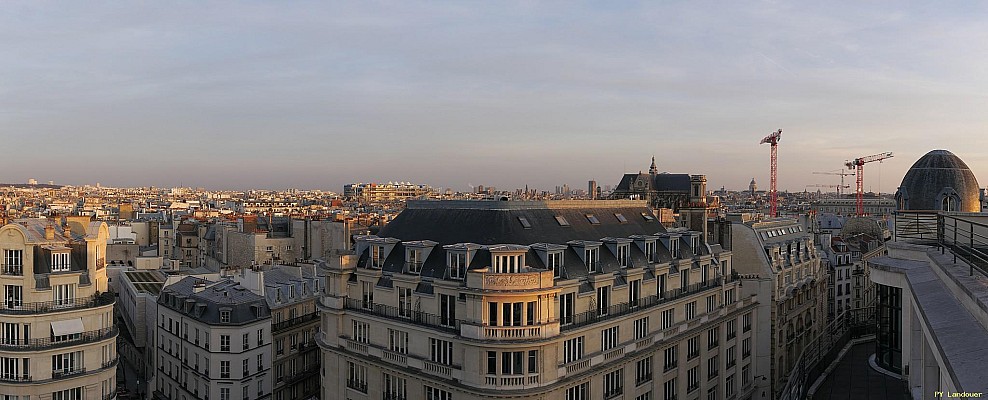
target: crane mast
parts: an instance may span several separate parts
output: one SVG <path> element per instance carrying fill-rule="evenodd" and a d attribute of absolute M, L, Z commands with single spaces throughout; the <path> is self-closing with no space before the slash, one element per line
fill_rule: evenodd
<path fill-rule="evenodd" d="M 779 140 L 781 139 L 782 129 L 779 130 L 770 134 L 761 140 L 760 144 L 770 144 L 771 151 L 770 168 L 770 217 L 777 217 L 777 149 Z"/>

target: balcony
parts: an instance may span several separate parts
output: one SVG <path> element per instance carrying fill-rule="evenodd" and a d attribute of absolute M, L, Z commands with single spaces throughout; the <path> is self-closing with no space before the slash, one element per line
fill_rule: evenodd
<path fill-rule="evenodd" d="M 23 276 L 23 264 L 3 264 L 0 268 L 0 275 L 11 276 Z"/>
<path fill-rule="evenodd" d="M 733 281 L 732 277 L 728 276 L 720 279 L 720 277 L 689 285 L 685 288 L 675 289 L 663 292 L 661 296 L 652 295 L 635 301 L 616 304 L 601 310 L 591 310 L 574 315 L 570 318 L 564 318 L 565 321 L 573 321 L 561 327 L 563 331 L 591 324 L 658 306 L 680 298 L 713 289 L 719 289 L 722 282 L 727 283 Z"/>
<path fill-rule="evenodd" d="M 288 329 L 302 325 L 306 323 L 319 320 L 320 316 L 320 312 L 312 312 L 312 313 L 300 316 L 283 321 L 272 324 L 272 333 L 275 334 Z"/>
<path fill-rule="evenodd" d="M 0 314 L 15 315 L 28 315 L 67 311 L 80 309 L 100 307 L 114 304 L 115 300 L 115 296 L 111 293 L 102 293 L 89 298 L 79 299 L 71 299 L 60 301 L 55 301 L 28 303 L 24 303 L 14 300 L 7 300 L 0 303 Z"/>
<path fill-rule="evenodd" d="M 33 380 L 31 376 L 26 374 L 9 374 L 3 373 L 5 374 L 0 374 L 0 382 L 32 382 Z"/>
<path fill-rule="evenodd" d="M 366 381 L 362 381 L 358 380 L 348 379 L 346 382 L 346 386 L 351 389 L 355 390 L 362 393 L 367 393 L 368 386 Z"/>
<path fill-rule="evenodd" d="M 397 307 L 379 304 L 366 304 L 360 299 L 354 299 L 346 298 L 344 305 L 345 309 L 386 318 L 391 319 L 400 320 L 405 322 L 458 334 L 460 330 L 460 321 L 451 318 L 405 309 L 400 309 Z"/>
<path fill-rule="evenodd" d="M 44 350 L 97 342 L 114 338 L 118 332 L 117 326 L 113 327 L 84 332 L 77 337 L 67 340 L 61 340 L 55 341 L 50 338 L 25 339 L 27 340 L 0 339 L 0 350 L 17 351 L 31 351 Z"/>
<path fill-rule="evenodd" d="M 555 286 L 553 272 L 548 270 L 538 270 L 526 267 L 522 271 L 527 270 L 531 272 L 500 273 L 486 272 L 488 270 L 478 270 L 470 271 L 467 275 L 467 287 L 477 289 L 485 290 L 504 291 L 545 289 Z"/>
<path fill-rule="evenodd" d="M 69 369 L 65 369 L 54 371 L 52 371 L 52 379 L 59 379 L 79 375 L 86 373 L 86 368 L 79 368 Z"/>

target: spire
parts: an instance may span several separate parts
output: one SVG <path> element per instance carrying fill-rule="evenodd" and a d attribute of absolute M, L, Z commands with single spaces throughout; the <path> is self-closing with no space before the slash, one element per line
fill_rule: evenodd
<path fill-rule="evenodd" d="M 651 163 L 649 170 L 649 174 L 652 175 L 658 174 L 657 173 L 657 169 L 654 156 L 652 156 Z"/>

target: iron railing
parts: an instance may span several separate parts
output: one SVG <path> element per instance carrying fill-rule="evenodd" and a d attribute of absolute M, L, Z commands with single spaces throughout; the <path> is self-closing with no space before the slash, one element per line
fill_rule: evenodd
<path fill-rule="evenodd" d="M 955 261 L 959 257 L 966 261 L 969 266 L 971 276 L 976 268 L 988 275 L 988 217 L 978 213 L 970 213 L 931 211 L 897 211 L 895 215 L 895 240 L 919 244 L 934 245 L 943 253 L 946 249 L 950 249 L 953 254 Z"/>
<path fill-rule="evenodd" d="M 111 293 L 101 293 L 88 298 L 78 298 L 55 301 L 25 303 L 11 299 L 6 299 L 0 303 L 0 314 L 18 315 L 37 314 L 66 311 L 110 305 L 114 304 L 115 300 L 115 296 Z"/>
<path fill-rule="evenodd" d="M 461 321 L 450 318 L 408 309 L 385 305 L 365 302 L 360 299 L 356 299 L 346 298 L 345 303 L 346 309 L 388 318 L 400 320 L 418 325 L 446 331 L 453 333 L 459 333 Z"/>
<path fill-rule="evenodd" d="M 307 314 L 276 323 L 272 325 L 272 332 L 275 333 L 309 322 L 317 320 L 320 318 L 320 313 L 316 311 L 309 314 Z"/>
<path fill-rule="evenodd" d="M 659 295 L 653 295 L 632 301 L 612 305 L 602 308 L 592 307 L 591 310 L 570 316 L 561 316 L 560 319 L 563 324 L 560 330 L 566 330 L 587 325 L 650 308 L 693 294 L 720 287 L 721 283 L 729 283 L 735 279 L 731 276 L 713 278 L 703 282 L 691 284 L 686 287 L 666 291 Z"/>
<path fill-rule="evenodd" d="M 75 337 L 72 337 L 66 340 L 55 340 L 51 338 L 19 339 L 12 339 L 6 338 L 0 339 L 0 350 L 25 351 L 32 351 L 64 347 L 101 341 L 115 337 L 118 332 L 117 326 L 84 332 Z"/>
<path fill-rule="evenodd" d="M 23 276 L 23 264 L 3 264 L 0 268 L 0 274 L 4 275 L 17 276 Z"/>

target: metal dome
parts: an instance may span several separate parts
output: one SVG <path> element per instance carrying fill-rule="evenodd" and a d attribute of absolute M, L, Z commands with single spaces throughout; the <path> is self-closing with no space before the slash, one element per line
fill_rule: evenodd
<path fill-rule="evenodd" d="M 905 175 L 895 196 L 898 210 L 937 210 L 975 212 L 980 212 L 979 187 L 975 176 L 965 162 L 948 150 L 933 150 L 926 154 L 914 163 Z"/>

